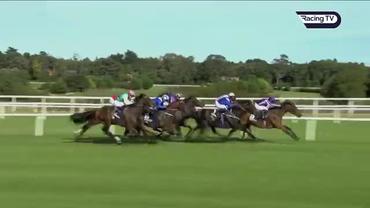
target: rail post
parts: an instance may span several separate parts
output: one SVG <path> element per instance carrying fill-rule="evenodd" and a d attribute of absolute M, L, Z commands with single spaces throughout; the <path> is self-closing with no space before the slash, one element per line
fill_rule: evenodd
<path fill-rule="evenodd" d="M 342 122 L 338 119 L 337 121 L 335 118 L 340 118 L 341 116 L 340 110 L 334 110 L 333 113 L 334 114 L 333 117 L 334 117 L 333 122 L 336 123 L 340 123 Z"/>
<path fill-rule="evenodd" d="M 116 132 L 116 129 L 114 125 L 111 125 L 109 129 L 109 131 L 113 134 L 117 133 Z"/>
<path fill-rule="evenodd" d="M 46 98 L 44 97 L 45 98 L 41 98 L 42 107 L 41 108 L 41 112 L 42 114 L 46 114 L 47 112 L 46 102 Z"/>
<path fill-rule="evenodd" d="M 17 108 L 16 107 L 15 105 L 17 101 L 16 102 L 16 97 L 12 97 L 11 100 L 11 101 L 13 105 L 11 108 L 11 112 L 15 112 Z"/>
<path fill-rule="evenodd" d="M 317 121 L 315 120 L 307 120 L 306 123 L 305 137 L 306 141 L 315 141 L 316 139 L 316 131 Z"/>
<path fill-rule="evenodd" d="M 319 100 L 313 100 L 313 106 L 314 108 L 312 112 L 313 116 L 313 117 L 317 117 L 318 115 L 319 110 L 318 109 L 319 104 Z"/>
<path fill-rule="evenodd" d="M 5 117 L 4 113 L 5 115 L 5 106 L 2 106 L 1 104 L 0 108 L 0 112 L 1 116 L 0 114 L 0 119 L 4 119 Z"/>
<path fill-rule="evenodd" d="M 70 109 L 70 113 L 75 113 L 75 108 L 72 106 Z M 75 103 L 75 99 L 73 98 L 71 98 L 70 101 L 71 105 L 73 103 Z"/>
<path fill-rule="evenodd" d="M 43 136 L 44 134 L 44 122 L 46 118 L 45 116 L 37 116 L 35 120 L 35 136 Z"/>
<path fill-rule="evenodd" d="M 347 111 L 349 117 L 353 116 L 354 112 L 353 105 L 354 105 L 354 101 L 352 100 L 348 100 L 348 106 L 349 108 L 348 113 Z"/>

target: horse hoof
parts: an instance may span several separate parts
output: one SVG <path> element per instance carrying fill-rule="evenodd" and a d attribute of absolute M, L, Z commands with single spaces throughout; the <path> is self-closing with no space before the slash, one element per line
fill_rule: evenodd
<path fill-rule="evenodd" d="M 77 135 L 80 134 L 82 130 L 83 129 L 79 129 L 73 132 L 76 136 Z"/>
<path fill-rule="evenodd" d="M 122 144 L 122 140 L 117 136 L 115 136 L 114 139 L 115 139 L 117 144 L 119 145 Z"/>

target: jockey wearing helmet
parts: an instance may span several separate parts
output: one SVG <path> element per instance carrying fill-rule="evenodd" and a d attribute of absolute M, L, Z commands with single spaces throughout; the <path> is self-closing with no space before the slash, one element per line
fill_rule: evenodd
<path fill-rule="evenodd" d="M 132 90 L 130 90 L 126 93 L 124 93 L 116 97 L 116 99 L 112 96 L 111 100 L 113 100 L 112 104 L 115 106 L 115 112 L 114 117 L 120 118 L 120 116 L 119 116 L 122 112 L 124 106 L 130 105 L 134 103 L 135 97 L 135 92 Z"/>
<path fill-rule="evenodd" d="M 230 94 L 226 94 L 221 96 L 217 98 L 215 102 L 216 108 L 216 109 L 212 114 L 213 117 L 217 117 L 216 114 L 216 112 L 219 112 L 224 111 L 222 112 L 229 111 L 234 105 L 234 101 L 235 103 L 236 98 L 235 94 L 232 92 L 228 93 Z"/>
<path fill-rule="evenodd" d="M 158 128 L 159 124 L 158 112 L 161 111 L 166 110 L 171 101 L 171 98 L 169 93 L 165 93 L 161 95 L 157 97 L 156 97 L 152 100 L 154 104 L 154 109 L 156 110 L 149 115 L 145 115 L 144 118 L 145 123 L 150 121 L 150 117 L 152 118 L 153 128 L 154 129 L 156 130 Z"/>
<path fill-rule="evenodd" d="M 155 107 L 156 110 L 165 110 L 170 103 L 171 99 L 170 95 L 167 94 L 169 93 L 166 93 L 164 94 L 153 99 L 153 100 Z"/>
<path fill-rule="evenodd" d="M 278 103 L 278 102 L 275 97 L 271 96 L 270 97 L 264 98 L 255 102 L 254 105 L 257 111 L 257 112 L 261 112 L 261 115 L 262 119 L 265 119 L 267 115 L 268 110 L 274 107 L 276 107 L 280 106 Z M 250 120 L 257 121 L 255 118 L 255 115 L 252 114 Z"/>

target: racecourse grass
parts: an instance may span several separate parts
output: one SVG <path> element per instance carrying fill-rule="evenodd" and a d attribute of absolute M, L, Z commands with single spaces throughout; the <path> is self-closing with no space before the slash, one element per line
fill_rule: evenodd
<path fill-rule="evenodd" d="M 235 207 L 328 208 L 361 208 L 370 207 L 370 142 L 368 122 L 343 122 L 338 124 L 328 121 L 318 121 L 317 141 L 313 142 L 302 141 L 295 142 L 277 130 L 254 131 L 258 137 L 264 139 L 253 142 L 238 141 L 234 139 L 228 142 L 214 137 L 202 138 L 195 136 L 198 142 L 168 142 L 160 141 L 155 144 L 129 142 L 120 146 L 116 145 L 102 135 L 98 127 L 87 133 L 82 142 L 74 142 L 71 132 L 77 128 L 65 118 L 46 118 L 45 136 L 39 137 L 32 136 L 34 129 L 34 118 L 13 118 L 0 119 L 0 207 L 9 208 L 60 208 L 159 207 L 175 208 L 180 207 Z M 296 123 L 287 122 L 299 136 L 304 137 L 305 121 Z"/>

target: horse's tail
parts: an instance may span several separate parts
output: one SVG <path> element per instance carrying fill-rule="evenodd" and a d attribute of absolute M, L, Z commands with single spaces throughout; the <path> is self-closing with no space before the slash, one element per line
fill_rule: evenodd
<path fill-rule="evenodd" d="M 79 124 L 84 123 L 93 118 L 95 114 L 96 111 L 94 110 L 90 110 L 92 111 L 88 111 L 81 113 L 75 113 L 70 116 L 70 118 L 75 124 Z"/>

